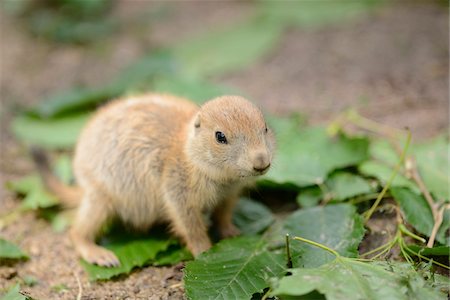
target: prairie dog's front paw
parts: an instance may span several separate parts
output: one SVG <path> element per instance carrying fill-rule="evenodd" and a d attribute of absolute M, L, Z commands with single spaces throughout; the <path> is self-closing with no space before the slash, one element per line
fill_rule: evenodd
<path fill-rule="evenodd" d="M 90 245 L 89 247 L 85 247 L 82 252 L 81 255 L 83 259 L 92 264 L 95 264 L 104 267 L 118 267 L 120 264 L 120 262 L 116 255 L 111 251 L 105 248 L 95 245 Z"/>
<path fill-rule="evenodd" d="M 222 226 L 219 230 L 220 234 L 222 238 L 227 238 L 236 236 L 240 235 L 241 232 L 240 231 L 235 225 L 230 223 L 225 226 Z"/>

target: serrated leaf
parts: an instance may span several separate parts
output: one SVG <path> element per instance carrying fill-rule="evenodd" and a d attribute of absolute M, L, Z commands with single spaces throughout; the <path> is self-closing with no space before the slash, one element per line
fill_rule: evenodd
<path fill-rule="evenodd" d="M 336 169 L 347 167 L 359 164 L 368 158 L 368 147 L 369 143 L 367 138 L 352 138 L 344 135 L 340 135 L 334 138 L 328 136 L 325 128 L 317 127 L 304 128 L 299 130 L 293 119 L 286 120 L 271 118 L 270 122 L 277 136 L 278 150 L 273 163 L 273 167 L 264 178 L 277 183 L 291 183 L 301 187 L 323 183 L 330 172 Z"/>
<path fill-rule="evenodd" d="M 16 181 L 12 181 L 7 183 L 7 188 L 14 191 L 19 194 L 25 195 L 21 205 L 25 209 L 31 209 L 46 208 L 54 206 L 58 204 L 59 202 L 56 197 L 47 192 L 43 186 L 41 179 L 38 175 L 34 174 L 28 176 Z"/>
<path fill-rule="evenodd" d="M 341 201 L 353 197 L 364 194 L 370 193 L 374 191 L 370 184 L 363 178 L 357 175 L 352 174 L 347 172 L 336 172 L 330 176 L 327 180 L 325 184 L 329 191 L 331 199 Z"/>
<path fill-rule="evenodd" d="M 318 268 L 300 268 L 291 270 L 292 275 L 284 277 L 278 280 L 274 280 L 273 285 L 272 295 L 285 296 L 301 296 L 315 290 L 325 295 L 327 299 L 343 300 L 352 299 L 396 299 L 400 300 L 421 299 L 446 299 L 446 295 L 435 289 L 431 288 L 431 284 L 425 281 L 420 274 L 414 271 L 409 264 L 405 265 L 398 263 L 391 262 L 387 263 L 365 263 L 342 257 L 341 257 Z"/>
<path fill-rule="evenodd" d="M 104 238 L 101 245 L 114 252 L 120 261 L 120 266 L 116 267 L 108 268 L 90 264 L 81 259 L 81 263 L 88 274 L 90 280 L 106 280 L 121 274 L 126 274 L 136 267 L 141 267 L 149 264 L 156 258 L 157 254 L 168 249 L 168 247 L 175 241 L 163 236 L 143 236 L 122 232 L 117 233 L 115 232 Z"/>
<path fill-rule="evenodd" d="M 283 243 L 284 236 L 288 233 L 292 237 L 299 236 L 317 242 L 335 250 L 342 255 L 348 257 L 356 257 L 358 253 L 358 247 L 364 235 L 364 228 L 361 216 L 356 213 L 355 207 L 349 204 L 336 204 L 323 207 L 316 207 L 298 210 L 288 217 L 284 222 L 278 234 L 281 237 L 280 242 Z M 303 243 L 292 241 L 291 246 L 294 266 L 312 267 L 316 267 L 331 261 L 335 258 L 333 255 L 325 251 Z"/>
<path fill-rule="evenodd" d="M 89 118 L 89 114 L 84 113 L 67 116 L 55 119 L 44 120 L 25 115 L 22 115 L 14 119 L 12 123 L 12 129 L 15 136 L 23 142 L 48 148 L 58 149 L 61 148 L 68 148 L 74 145 L 81 130 Z"/>
<path fill-rule="evenodd" d="M 6 294 L 3 295 L 1 299 L 4 300 L 25 300 L 29 299 L 29 298 L 21 294 L 20 293 L 20 285 L 17 283 L 8 290 Z"/>
<path fill-rule="evenodd" d="M 215 245 L 208 251 L 202 254 L 194 261 L 187 263 L 184 278 L 186 293 L 189 299 L 250 299 L 252 295 L 257 292 L 261 292 L 267 286 L 266 279 L 270 277 L 281 275 L 284 271 L 285 267 L 285 260 L 284 255 L 267 251 L 267 245 L 260 237 L 254 236 L 252 237 L 246 236 L 232 239 L 224 240 Z"/>
<path fill-rule="evenodd" d="M 415 155 L 420 174 L 426 186 L 433 195 L 437 198 L 436 201 L 441 200 L 450 200 L 449 191 L 450 180 L 449 179 L 449 143 L 448 138 L 441 136 L 431 141 L 419 145 L 415 145 L 413 150 Z"/>
<path fill-rule="evenodd" d="M 428 204 L 423 196 L 417 194 L 406 188 L 391 188 L 391 192 L 394 198 L 399 204 L 403 212 L 408 223 L 412 225 L 417 231 L 427 236 L 431 234 L 434 222 L 431 210 Z M 450 211 L 446 210 L 442 224 L 436 236 L 436 240 L 440 243 L 446 245 L 450 245 L 450 237 L 445 233 L 450 227 Z"/>
<path fill-rule="evenodd" d="M 28 255 L 23 252 L 19 247 L 12 243 L 2 238 L 0 238 L 0 258 L 15 259 L 24 259 L 28 258 Z"/>
<path fill-rule="evenodd" d="M 233 217 L 233 222 L 241 231 L 244 234 L 250 235 L 260 233 L 274 222 L 274 217 L 271 212 L 267 207 L 260 203 L 246 198 L 241 198 L 237 204 L 235 210 Z"/>
<path fill-rule="evenodd" d="M 267 54 L 275 45 L 281 34 L 281 27 L 274 25 L 265 23 L 258 19 L 254 18 L 225 29 L 208 31 L 204 34 L 192 39 L 185 41 L 174 48 L 174 56 L 180 61 L 183 73 L 191 77 L 201 78 L 207 76 L 224 73 L 241 69 Z"/>

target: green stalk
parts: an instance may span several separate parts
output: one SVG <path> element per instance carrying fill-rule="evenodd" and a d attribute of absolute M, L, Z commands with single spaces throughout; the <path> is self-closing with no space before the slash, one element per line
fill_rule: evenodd
<path fill-rule="evenodd" d="M 407 138 L 405 145 L 402 152 L 399 160 L 388 181 L 372 206 L 367 212 L 364 219 L 365 223 L 368 221 L 376 209 L 386 193 L 396 176 L 400 169 L 405 159 L 409 146 L 411 139 L 411 133 L 412 132 L 408 131 Z"/>
<path fill-rule="evenodd" d="M 417 240 L 423 243 L 426 243 L 426 240 L 423 238 L 413 233 L 406 228 L 403 224 L 400 224 L 398 225 L 401 232 L 411 237 L 412 238 Z"/>
<path fill-rule="evenodd" d="M 340 254 L 336 251 L 326 246 L 316 242 L 300 237 L 294 237 L 293 239 L 301 241 L 317 247 L 329 252 L 337 257 L 340 257 Z"/>

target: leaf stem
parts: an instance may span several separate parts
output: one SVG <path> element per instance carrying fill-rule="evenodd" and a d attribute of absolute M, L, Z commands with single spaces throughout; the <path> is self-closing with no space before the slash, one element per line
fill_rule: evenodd
<path fill-rule="evenodd" d="M 399 230 L 403 233 L 411 237 L 412 238 L 417 240 L 423 243 L 426 243 L 426 240 L 423 238 L 413 233 L 406 228 L 403 224 L 399 224 Z"/>
<path fill-rule="evenodd" d="M 316 242 L 300 237 L 294 237 L 293 239 L 301 241 L 317 247 L 329 252 L 337 257 L 340 257 L 340 254 L 336 251 L 326 246 Z"/>
<path fill-rule="evenodd" d="M 399 171 L 405 159 L 409 146 L 411 139 L 411 133 L 408 129 L 407 138 L 407 139 L 399 160 L 395 168 L 392 172 L 388 181 L 378 196 L 376 200 L 372 206 L 367 212 L 364 219 L 366 223 L 370 218 L 376 209 L 386 193 L 395 178 Z"/>

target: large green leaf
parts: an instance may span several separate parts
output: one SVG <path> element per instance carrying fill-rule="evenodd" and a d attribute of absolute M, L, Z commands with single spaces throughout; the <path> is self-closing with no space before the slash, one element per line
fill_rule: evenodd
<path fill-rule="evenodd" d="M 207 32 L 199 37 L 179 43 L 174 49 L 174 55 L 181 63 L 184 74 L 200 78 L 211 75 L 221 74 L 243 68 L 265 55 L 275 46 L 281 32 L 281 27 L 267 23 L 255 18 L 252 18 L 247 21 L 235 25 L 229 28 L 221 29 Z"/>
<path fill-rule="evenodd" d="M 39 176 L 35 174 L 28 176 L 16 181 L 7 182 L 7 187 L 17 193 L 25 196 L 22 203 L 22 208 L 27 209 L 47 208 L 53 206 L 57 205 L 59 202 L 55 197 L 46 191 Z"/>
<path fill-rule="evenodd" d="M 449 141 L 447 137 L 441 136 L 428 142 L 417 145 L 415 145 L 414 150 L 420 174 L 425 184 L 429 190 L 437 199 L 435 200 L 450 200 L 449 189 L 450 184 L 449 177 Z"/>
<path fill-rule="evenodd" d="M 238 203 L 235 209 L 233 217 L 233 223 L 236 224 L 243 234 L 246 234 L 250 235 L 260 233 L 274 222 L 274 217 L 271 212 L 267 207 L 260 203 L 246 198 L 242 198 Z"/>
<path fill-rule="evenodd" d="M 100 244 L 114 252 L 120 261 L 120 266 L 108 268 L 90 264 L 82 260 L 81 263 L 89 276 L 90 280 L 105 280 L 121 274 L 127 274 L 134 268 L 150 264 L 157 257 L 158 253 L 165 251 L 174 241 L 164 236 L 144 236 L 121 232 L 117 233 L 111 234 Z"/>
<path fill-rule="evenodd" d="M 0 258 L 13 259 L 24 259 L 28 258 L 27 254 L 24 253 L 19 247 L 12 243 L 2 238 L 0 238 Z"/>
<path fill-rule="evenodd" d="M 367 151 L 369 143 L 366 138 L 353 138 L 342 135 L 333 138 L 328 136 L 325 128 L 317 127 L 304 128 L 300 131 L 295 124 L 295 119 L 281 119 L 271 118 L 270 122 L 277 136 L 278 148 L 273 164 L 273 167 L 264 178 L 279 183 L 291 183 L 301 187 L 316 184 L 324 183 L 327 176 L 330 172 L 336 169 L 356 165 L 367 159 L 368 155 Z"/>
<path fill-rule="evenodd" d="M 316 207 L 298 210 L 287 218 L 284 222 L 282 228 L 279 230 L 280 242 L 283 242 L 284 234 L 289 234 L 291 237 L 298 236 L 317 242 L 335 250 L 342 255 L 348 257 L 356 257 L 358 253 L 358 247 L 364 235 L 364 227 L 360 215 L 357 214 L 355 207 L 349 204 L 336 204 L 323 207 Z M 312 267 L 316 267 L 326 263 L 334 259 L 334 256 L 327 252 L 304 243 L 293 241 L 291 244 L 294 266 Z"/>
<path fill-rule="evenodd" d="M 292 275 L 284 277 L 278 280 L 274 280 L 273 285 L 272 295 L 282 296 L 298 296 L 305 295 L 315 290 L 325 295 L 327 299 L 341 300 L 354 299 L 387 299 L 406 300 L 415 299 L 419 300 L 424 299 L 447 299 L 446 295 L 433 286 L 432 279 L 426 280 L 408 264 L 396 263 L 392 262 L 386 263 L 365 263 L 343 257 L 339 257 L 333 261 L 318 268 L 300 268 L 291 270 Z M 428 274 L 428 278 L 432 278 L 431 274 Z"/>
<path fill-rule="evenodd" d="M 12 129 L 14 133 L 20 140 L 29 144 L 37 145 L 49 148 L 65 148 L 72 147 L 76 142 L 78 136 L 81 130 L 89 118 L 89 114 L 84 113 L 67 116 L 55 119 L 50 119 L 46 120 L 24 115 L 15 118 L 12 123 Z"/>
<path fill-rule="evenodd" d="M 403 212 L 408 223 L 412 225 L 417 231 L 427 236 L 431 234 L 434 222 L 431 210 L 427 202 L 423 196 L 417 194 L 406 188 L 391 188 L 391 192 L 394 198 L 399 204 Z M 441 244 L 450 245 L 450 238 L 446 232 L 450 227 L 450 212 L 448 209 L 444 215 L 444 220 L 436 236 L 436 240 Z"/>
<path fill-rule="evenodd" d="M 285 259 L 283 254 L 274 253 L 267 250 L 267 244 L 259 237 L 254 236 L 252 237 L 247 236 L 227 240 L 223 240 L 201 255 L 194 261 L 187 263 L 184 278 L 186 293 L 190 299 L 250 299 L 252 295 L 257 292 L 261 292 L 267 286 L 266 279 L 270 277 L 279 276 L 284 272 L 285 266 Z"/>

